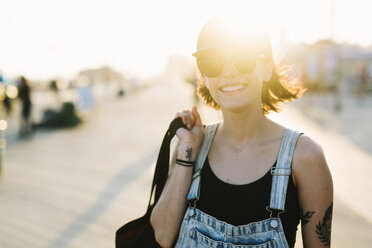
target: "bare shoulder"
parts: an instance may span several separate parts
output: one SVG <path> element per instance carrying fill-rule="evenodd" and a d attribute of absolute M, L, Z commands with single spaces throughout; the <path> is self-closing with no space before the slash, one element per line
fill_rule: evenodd
<path fill-rule="evenodd" d="M 294 179 L 296 184 L 303 179 L 311 177 L 315 177 L 320 176 L 325 174 L 323 173 L 329 174 L 329 170 L 322 147 L 315 141 L 309 137 L 305 135 L 301 135 L 298 140 L 293 156 L 292 167 Z"/>
<path fill-rule="evenodd" d="M 310 162 L 312 163 L 318 160 L 320 160 L 324 159 L 324 153 L 322 147 L 315 141 L 309 137 L 305 135 L 301 135 L 298 140 L 296 146 L 294 153 L 293 162 L 301 162 L 301 164 Z"/>

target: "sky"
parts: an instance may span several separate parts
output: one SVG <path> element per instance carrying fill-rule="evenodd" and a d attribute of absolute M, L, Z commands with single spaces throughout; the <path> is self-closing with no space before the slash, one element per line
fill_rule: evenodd
<path fill-rule="evenodd" d="M 231 0 L 227 1 L 209 0 L 68 0 L 0 0 L 0 69 L 5 77 L 13 77 L 21 74 L 34 79 L 47 79 L 53 77 L 73 78 L 79 70 L 107 65 L 127 75 L 151 76 L 159 73 L 167 63 L 168 56 L 174 54 L 183 55 L 192 60 L 191 54 L 195 50 L 198 33 L 207 20 L 220 13 L 228 11 L 237 15 L 249 16 L 250 20 L 265 21 L 275 50 L 281 36 L 289 43 L 300 42 L 312 43 L 319 39 L 325 39 L 331 37 L 340 42 L 358 43 L 364 46 L 372 44 L 372 33 L 369 26 L 372 21 L 372 0 L 263 0 L 256 1 L 244 0 Z"/>

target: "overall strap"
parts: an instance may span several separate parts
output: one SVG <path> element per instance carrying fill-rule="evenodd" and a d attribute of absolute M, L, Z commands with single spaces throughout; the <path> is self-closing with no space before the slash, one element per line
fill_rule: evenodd
<path fill-rule="evenodd" d="M 200 193 L 200 179 L 201 171 L 208 153 L 211 144 L 217 128 L 219 124 L 220 123 L 214 123 L 216 124 L 209 125 L 205 128 L 205 132 L 203 140 L 198 152 L 196 159 L 196 163 L 194 169 L 191 186 L 187 197 L 187 201 L 190 203 L 194 203 L 199 199 Z"/>
<path fill-rule="evenodd" d="M 276 166 L 271 169 L 272 180 L 272 184 L 270 200 L 270 207 L 271 209 L 284 211 L 288 183 L 289 177 L 291 174 L 291 167 L 293 154 L 297 141 L 299 137 L 302 133 L 287 129 L 282 140 L 282 141 Z"/>

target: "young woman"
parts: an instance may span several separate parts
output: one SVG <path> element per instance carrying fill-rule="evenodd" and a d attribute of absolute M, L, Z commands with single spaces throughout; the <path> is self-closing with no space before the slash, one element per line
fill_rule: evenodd
<path fill-rule="evenodd" d="M 320 146 L 310 138 L 297 132 L 292 131 L 272 121 L 265 116 L 269 111 L 279 111 L 279 103 L 294 100 L 304 92 L 300 85 L 290 81 L 280 70 L 273 60 L 270 42 L 264 30 L 248 23 L 231 24 L 227 19 L 216 17 L 209 21 L 200 32 L 197 45 L 197 51 L 193 54 L 196 58 L 202 78 L 198 88 L 198 93 L 208 105 L 222 111 L 223 121 L 215 125 L 204 127 L 196 108 L 179 112 L 175 117 L 181 117 L 188 129 L 181 128 L 176 132 L 179 140 L 172 164 L 172 170 L 160 199 L 154 209 L 151 218 L 157 242 L 163 247 L 294 247 L 297 227 L 301 219 L 303 243 L 305 248 L 320 247 L 330 247 L 330 239 L 333 199 L 333 187 L 331 175 Z"/>

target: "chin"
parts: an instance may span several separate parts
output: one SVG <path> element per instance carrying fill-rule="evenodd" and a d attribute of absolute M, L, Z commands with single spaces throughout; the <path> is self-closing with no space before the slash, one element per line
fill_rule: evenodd
<path fill-rule="evenodd" d="M 234 112 L 240 112 L 250 110 L 257 108 L 257 107 L 261 109 L 261 103 L 260 99 L 247 98 L 247 97 L 244 99 L 231 99 L 227 101 L 220 101 L 220 103 L 217 103 L 221 106 L 221 110 L 224 110 Z M 259 100 L 259 104 L 258 102 Z"/>
<path fill-rule="evenodd" d="M 224 110 L 234 112 L 239 112 L 249 109 L 249 104 L 235 103 L 227 103 L 229 104 L 224 104 L 220 105 L 222 110 Z"/>

